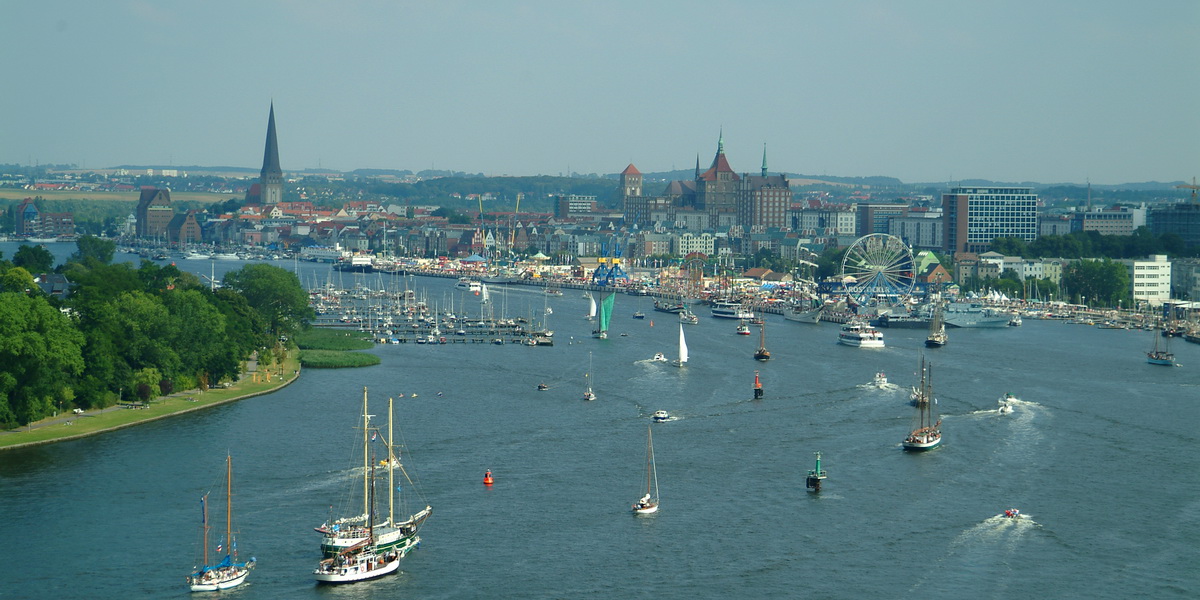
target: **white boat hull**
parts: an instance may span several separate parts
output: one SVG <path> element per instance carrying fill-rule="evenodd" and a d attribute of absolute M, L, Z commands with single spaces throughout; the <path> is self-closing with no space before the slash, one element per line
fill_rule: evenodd
<path fill-rule="evenodd" d="M 399 556 L 389 558 L 381 557 L 381 561 L 367 560 L 355 564 L 338 566 L 334 565 L 329 568 L 321 567 L 314 571 L 314 579 L 319 582 L 326 583 L 349 583 L 377 578 L 394 572 L 398 570 L 400 562 Z"/>
<path fill-rule="evenodd" d="M 196 577 L 189 577 L 190 591 L 197 592 L 216 591 L 233 588 L 243 583 L 249 574 L 250 567 L 236 569 L 229 575 L 218 574 L 210 580 L 204 580 L 196 581 Z"/>
<path fill-rule="evenodd" d="M 652 514 L 657 512 L 659 507 L 655 504 L 647 507 L 634 507 L 633 510 L 634 514 Z"/>
<path fill-rule="evenodd" d="M 805 311 L 787 311 L 783 313 L 786 320 L 803 323 L 814 324 L 819 323 L 823 307 L 817 308 Z"/>

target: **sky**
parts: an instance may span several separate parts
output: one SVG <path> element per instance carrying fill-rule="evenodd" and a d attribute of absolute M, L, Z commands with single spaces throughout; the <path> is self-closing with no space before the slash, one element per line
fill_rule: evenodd
<path fill-rule="evenodd" d="M 106 0 L 0 0 L 0 55 L 5 59 L 0 101 L 0 164 L 72 163 L 92 170 L 119 165 L 232 166 L 260 169 L 268 112 L 273 101 L 283 169 L 441 169 L 498 175 L 616 174 L 632 162 L 642 173 L 709 165 L 722 135 L 727 158 L 737 172 L 759 172 L 765 148 L 769 170 L 816 175 L 895 177 L 910 183 L 983 179 L 1012 182 L 1108 184 L 1189 180 L 1200 175 L 1200 2 L 1193 0 L 998 0 L 993 2 L 856 0 L 589 2 L 523 1 Z"/>

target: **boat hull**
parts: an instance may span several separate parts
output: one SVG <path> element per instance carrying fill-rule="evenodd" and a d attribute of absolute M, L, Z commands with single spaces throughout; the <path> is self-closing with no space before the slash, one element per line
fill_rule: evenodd
<path fill-rule="evenodd" d="M 252 567 L 252 562 L 248 567 L 236 569 L 231 575 L 219 576 L 207 581 L 202 579 L 198 581 L 196 577 L 189 577 L 190 591 L 195 592 L 199 592 L 216 591 L 233 588 L 243 583 L 246 579 Z"/>
<path fill-rule="evenodd" d="M 647 507 L 636 507 L 636 506 L 632 509 L 634 514 L 641 515 L 649 514 L 653 514 L 657 512 L 659 507 L 655 504 Z"/>
<path fill-rule="evenodd" d="M 905 440 L 902 444 L 903 449 L 907 451 L 924 451 L 932 449 L 940 445 L 941 440 L 940 436 L 931 440 L 909 439 Z"/>
<path fill-rule="evenodd" d="M 786 320 L 803 323 L 814 324 L 818 323 L 821 319 L 823 308 L 816 308 L 804 311 L 785 311 L 783 316 Z"/>
<path fill-rule="evenodd" d="M 336 567 L 327 570 L 323 569 L 314 570 L 314 578 L 317 582 L 333 584 L 350 583 L 373 579 L 396 572 L 399 567 L 399 558 L 397 557 L 381 564 L 367 566 L 370 564 Z"/>

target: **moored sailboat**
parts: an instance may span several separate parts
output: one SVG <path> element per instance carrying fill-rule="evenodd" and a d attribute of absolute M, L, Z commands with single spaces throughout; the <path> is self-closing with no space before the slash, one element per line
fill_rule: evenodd
<path fill-rule="evenodd" d="M 633 514 L 653 514 L 659 509 L 659 494 L 652 438 L 652 430 L 648 427 L 646 475 L 646 490 L 644 495 L 632 505 Z"/>
<path fill-rule="evenodd" d="M 593 391 L 590 376 L 592 365 L 591 353 L 589 353 L 589 368 L 587 372 L 585 372 L 585 390 L 583 394 L 583 400 L 588 401 L 596 400 L 596 395 Z"/>
<path fill-rule="evenodd" d="M 1147 357 L 1147 362 L 1150 364 L 1164 366 L 1175 366 L 1175 361 L 1174 354 L 1169 351 L 1169 336 L 1165 337 L 1159 335 L 1156 329 L 1152 334 L 1154 341 L 1153 350 L 1146 353 Z M 1159 341 L 1160 336 L 1163 338 L 1163 346 L 1160 350 Z"/>
<path fill-rule="evenodd" d="M 208 558 L 208 533 L 210 529 L 207 516 L 207 494 L 201 498 L 202 510 L 202 533 L 203 563 L 186 580 L 192 592 L 215 591 L 232 588 L 243 583 L 256 562 L 253 557 L 244 562 L 238 562 L 236 541 L 232 535 L 232 495 L 231 456 L 227 455 L 226 484 L 226 531 L 224 541 L 216 547 L 218 554 L 224 549 L 228 549 L 223 559 L 215 565 L 210 565 Z"/>

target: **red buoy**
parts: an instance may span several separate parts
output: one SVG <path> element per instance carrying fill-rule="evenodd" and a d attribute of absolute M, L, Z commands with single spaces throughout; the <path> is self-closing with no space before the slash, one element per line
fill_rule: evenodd
<path fill-rule="evenodd" d="M 487 470 L 482 482 L 486 485 L 493 485 L 493 478 L 490 470 Z"/>

